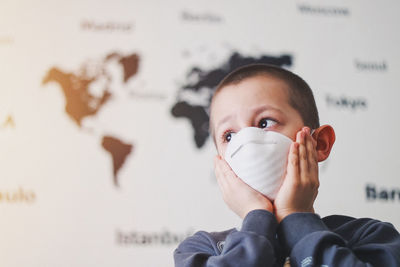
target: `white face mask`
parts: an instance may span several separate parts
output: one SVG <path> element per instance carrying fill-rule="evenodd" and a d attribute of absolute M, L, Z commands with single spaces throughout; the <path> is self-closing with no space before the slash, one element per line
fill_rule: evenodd
<path fill-rule="evenodd" d="M 266 130 L 254 127 L 248 127 L 241 130 L 231 138 L 225 153 L 225 159 L 238 177 L 251 187 L 266 196 L 269 200 L 274 200 L 279 189 L 283 181 L 287 166 L 287 159 L 290 146 L 293 141 L 284 135 L 277 132 Z"/>

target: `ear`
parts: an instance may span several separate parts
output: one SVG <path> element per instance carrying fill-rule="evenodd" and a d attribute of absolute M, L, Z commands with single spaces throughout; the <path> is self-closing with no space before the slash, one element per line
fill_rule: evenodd
<path fill-rule="evenodd" d="M 316 140 L 317 144 L 316 148 L 317 152 L 318 162 L 321 162 L 327 159 L 329 155 L 336 138 L 335 133 L 333 129 L 330 125 L 323 125 L 314 131 L 313 136 L 314 140 Z"/>

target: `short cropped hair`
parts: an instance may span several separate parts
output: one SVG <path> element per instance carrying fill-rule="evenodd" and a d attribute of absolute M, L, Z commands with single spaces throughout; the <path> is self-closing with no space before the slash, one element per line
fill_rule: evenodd
<path fill-rule="evenodd" d="M 288 85 L 288 102 L 294 109 L 298 111 L 305 125 L 312 129 L 316 129 L 320 127 L 318 111 L 312 91 L 308 84 L 299 76 L 285 69 L 273 65 L 263 64 L 250 64 L 237 69 L 228 74 L 218 85 L 214 93 L 213 98 L 225 87 L 232 84 L 237 84 L 246 79 L 249 78 L 260 75 L 264 75 L 273 77 L 283 81 Z"/>

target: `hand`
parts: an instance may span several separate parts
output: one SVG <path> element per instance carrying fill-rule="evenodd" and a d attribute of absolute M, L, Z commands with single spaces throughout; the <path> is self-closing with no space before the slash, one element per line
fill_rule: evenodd
<path fill-rule="evenodd" d="M 257 191 L 252 188 L 242 181 L 232 170 L 226 161 L 219 155 L 215 157 L 215 173 L 217 180 L 219 186 L 224 200 L 230 209 L 243 219 L 250 211 L 257 209 L 264 209 L 273 212 L 273 206 L 270 200 Z"/>
<path fill-rule="evenodd" d="M 295 212 L 314 212 L 313 205 L 317 195 L 319 186 L 318 171 L 318 164 L 316 148 L 316 141 L 311 137 L 309 128 L 305 127 L 297 133 L 295 142 L 291 145 L 288 157 L 288 163 L 285 178 L 274 202 L 274 212 L 279 223 L 282 220 L 288 215 Z"/>

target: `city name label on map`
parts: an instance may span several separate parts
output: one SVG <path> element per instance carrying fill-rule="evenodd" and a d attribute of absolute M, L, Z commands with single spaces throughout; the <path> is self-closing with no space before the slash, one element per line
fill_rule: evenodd
<path fill-rule="evenodd" d="M 375 185 L 371 184 L 367 184 L 365 190 L 366 188 L 366 196 L 367 200 L 372 201 L 378 200 L 389 201 L 393 201 L 395 200 L 400 201 L 400 189 L 398 188 L 385 188 L 381 187 L 378 189 Z"/>
<path fill-rule="evenodd" d="M 18 189 L 10 190 L 4 190 L 0 189 L 0 204 L 3 203 L 25 203 L 30 204 L 36 201 L 36 195 L 34 191 L 25 189 L 21 187 L 18 187 Z"/>

